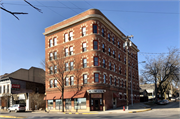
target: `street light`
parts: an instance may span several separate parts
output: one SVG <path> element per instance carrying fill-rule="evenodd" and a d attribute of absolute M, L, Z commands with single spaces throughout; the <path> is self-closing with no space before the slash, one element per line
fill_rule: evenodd
<path fill-rule="evenodd" d="M 126 97 L 127 101 L 127 111 L 128 109 L 128 104 L 129 106 L 128 97 L 128 73 L 129 75 L 128 70 L 128 47 L 130 46 L 131 48 L 132 44 L 132 43 L 129 39 L 129 38 L 133 38 L 134 37 L 132 34 L 131 36 L 127 36 L 124 38 L 122 39 L 125 39 L 125 43 L 123 45 L 124 48 L 126 48 L 126 95 L 127 99 Z"/>

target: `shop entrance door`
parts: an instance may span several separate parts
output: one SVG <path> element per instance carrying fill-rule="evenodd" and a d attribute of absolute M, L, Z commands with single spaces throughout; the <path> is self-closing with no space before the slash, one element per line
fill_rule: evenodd
<path fill-rule="evenodd" d="M 94 99 L 94 111 L 100 111 L 100 100 L 98 99 Z"/>

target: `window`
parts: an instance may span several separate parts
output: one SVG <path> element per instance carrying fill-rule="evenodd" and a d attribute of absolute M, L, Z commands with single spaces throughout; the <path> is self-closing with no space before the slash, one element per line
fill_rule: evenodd
<path fill-rule="evenodd" d="M 118 58 L 120 62 L 120 54 L 118 54 Z"/>
<path fill-rule="evenodd" d="M 55 50 L 54 55 L 54 59 L 57 59 L 57 52 Z"/>
<path fill-rule="evenodd" d="M 70 50 L 70 55 L 73 55 L 73 47 L 71 45 Z"/>
<path fill-rule="evenodd" d="M 114 72 L 116 72 L 116 67 L 114 63 Z"/>
<path fill-rule="evenodd" d="M 93 43 L 93 49 L 98 50 L 98 41 L 94 40 Z"/>
<path fill-rule="evenodd" d="M 117 85 L 116 78 L 114 78 L 114 85 L 116 86 Z"/>
<path fill-rule="evenodd" d="M 54 73 L 57 73 L 57 65 L 55 65 L 54 68 Z"/>
<path fill-rule="evenodd" d="M 119 72 L 121 75 L 121 67 L 119 67 Z"/>
<path fill-rule="evenodd" d="M 74 101 L 74 109 L 86 109 L 86 98 L 75 98 Z"/>
<path fill-rule="evenodd" d="M 120 80 L 118 78 L 118 84 L 120 87 Z"/>
<path fill-rule="evenodd" d="M 7 93 L 9 93 L 9 85 L 7 85 Z"/>
<path fill-rule="evenodd" d="M 102 29 L 102 35 L 104 38 L 104 29 Z"/>
<path fill-rule="evenodd" d="M 93 33 L 97 33 L 97 25 L 95 24 L 93 24 Z"/>
<path fill-rule="evenodd" d="M 52 65 L 49 69 L 50 72 L 48 73 L 52 74 L 53 72 L 53 68 Z"/>
<path fill-rule="evenodd" d="M 71 109 L 71 99 L 65 99 L 65 106 L 66 110 L 69 109 Z"/>
<path fill-rule="evenodd" d="M 110 42 L 110 34 L 108 34 L 108 39 Z"/>
<path fill-rule="evenodd" d="M 57 87 L 57 79 L 55 79 L 54 82 L 54 87 Z"/>
<path fill-rule="evenodd" d="M 52 47 L 53 46 L 53 42 L 51 38 L 49 41 L 49 47 Z"/>
<path fill-rule="evenodd" d="M 104 53 L 105 51 L 105 46 L 106 45 L 102 44 L 102 49 Z"/>
<path fill-rule="evenodd" d="M 52 60 L 53 58 L 53 53 L 50 53 L 49 56 L 49 60 Z"/>
<path fill-rule="evenodd" d="M 113 45 L 115 43 L 114 40 L 114 36 L 112 39 Z"/>
<path fill-rule="evenodd" d="M 83 68 L 86 68 L 87 66 L 87 59 L 83 59 Z"/>
<path fill-rule="evenodd" d="M 99 74 L 97 73 L 94 74 L 95 80 L 95 82 L 99 82 Z"/>
<path fill-rule="evenodd" d="M 3 87 L 3 93 L 5 93 L 5 84 Z"/>
<path fill-rule="evenodd" d="M 68 48 L 65 48 L 65 56 L 68 56 Z"/>
<path fill-rule="evenodd" d="M 73 70 L 73 62 L 70 62 L 70 70 Z"/>
<path fill-rule="evenodd" d="M 60 99 L 56 100 L 55 99 L 56 110 L 62 109 L 62 100 Z"/>
<path fill-rule="evenodd" d="M 68 63 L 65 63 L 65 71 L 68 71 L 69 69 Z"/>
<path fill-rule="evenodd" d="M 53 86 L 53 80 L 50 80 L 50 88 L 54 87 Z"/>
<path fill-rule="evenodd" d="M 112 85 L 112 77 L 110 75 L 110 85 Z"/>
<path fill-rule="evenodd" d="M 108 49 L 109 52 L 110 57 L 111 55 L 111 49 L 109 47 L 109 51 Z"/>
<path fill-rule="evenodd" d="M 65 37 L 65 42 L 68 42 L 68 34 L 66 32 Z"/>
<path fill-rule="evenodd" d="M 48 100 L 48 110 L 53 110 L 53 100 Z"/>
<path fill-rule="evenodd" d="M 73 32 L 70 32 L 69 35 L 70 36 L 69 39 L 70 41 L 73 40 Z"/>
<path fill-rule="evenodd" d="M 70 85 L 74 85 L 74 77 L 72 75 L 70 78 Z"/>
<path fill-rule="evenodd" d="M 0 95 L 2 93 L 2 89 L 0 85 Z"/>
<path fill-rule="evenodd" d="M 105 59 L 103 59 L 103 68 L 105 68 Z"/>
<path fill-rule="evenodd" d="M 109 62 L 109 70 L 111 70 L 111 62 Z"/>
<path fill-rule="evenodd" d="M 122 87 L 124 87 L 123 80 L 122 82 Z"/>
<path fill-rule="evenodd" d="M 66 86 L 70 85 L 69 84 L 69 80 L 66 76 Z"/>
<path fill-rule="evenodd" d="M 113 51 L 113 56 L 115 59 L 115 51 Z"/>
<path fill-rule="evenodd" d="M 98 62 L 98 57 L 94 57 L 94 66 L 98 66 L 99 65 Z"/>
<path fill-rule="evenodd" d="M 125 70 L 125 76 L 126 74 L 126 68 Z"/>
<path fill-rule="evenodd" d="M 83 43 L 83 52 L 87 51 L 86 43 Z"/>
<path fill-rule="evenodd" d="M 120 49 L 120 42 L 118 40 L 118 46 Z"/>
<path fill-rule="evenodd" d="M 104 83 L 106 83 L 106 76 L 105 73 L 103 79 L 104 77 Z"/>
<path fill-rule="evenodd" d="M 82 36 L 85 36 L 86 34 L 86 27 L 83 27 L 82 30 Z"/>
<path fill-rule="evenodd" d="M 56 36 L 53 40 L 54 44 L 55 47 L 57 44 L 57 39 Z"/>
<path fill-rule="evenodd" d="M 86 84 L 87 84 L 87 74 L 84 74 L 83 77 L 83 83 Z"/>
<path fill-rule="evenodd" d="M 124 57 L 124 62 L 126 65 L 126 57 Z"/>

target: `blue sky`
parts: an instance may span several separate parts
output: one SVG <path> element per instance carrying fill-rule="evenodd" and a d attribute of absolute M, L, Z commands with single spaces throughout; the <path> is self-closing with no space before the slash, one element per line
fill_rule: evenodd
<path fill-rule="evenodd" d="M 27 12 L 27 15 L 17 15 L 20 20 L 18 20 L 12 15 L 4 11 L 0 10 L 0 75 L 6 73 L 10 73 L 21 68 L 29 69 L 32 66 L 42 68 L 41 62 L 45 57 L 45 38 L 43 34 L 45 29 L 45 28 L 62 21 L 87 10 L 93 8 L 99 9 L 104 15 L 126 35 L 134 35 L 134 38 L 132 40 L 138 47 L 139 51 L 138 56 L 139 62 L 144 61 L 147 56 L 151 57 L 155 57 L 158 55 L 154 53 L 164 53 L 168 52 L 168 47 L 175 47 L 179 48 L 179 31 L 179 5 L 180 5 L 179 1 L 145 1 L 147 0 L 141 1 L 95 1 L 81 0 L 79 1 L 75 0 L 67 1 L 55 0 L 51 1 L 43 0 L 27 0 L 32 4 L 42 10 L 43 14 L 39 12 L 30 6 L 22 0 L 14 1 L 16 0 L 2 0 L 3 5 L 7 10 L 15 12 Z M 142 65 L 143 64 L 139 65 L 141 70 Z"/>

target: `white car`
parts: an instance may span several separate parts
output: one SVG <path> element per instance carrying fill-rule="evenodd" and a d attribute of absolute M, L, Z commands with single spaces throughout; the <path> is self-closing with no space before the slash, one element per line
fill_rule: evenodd
<path fill-rule="evenodd" d="M 8 112 L 15 111 L 16 112 L 21 111 L 25 111 L 25 105 L 21 104 L 16 104 L 12 105 L 12 106 L 8 108 Z"/>

